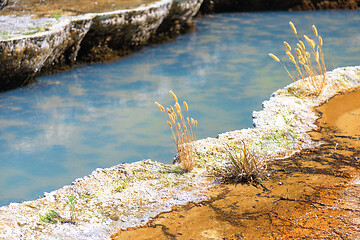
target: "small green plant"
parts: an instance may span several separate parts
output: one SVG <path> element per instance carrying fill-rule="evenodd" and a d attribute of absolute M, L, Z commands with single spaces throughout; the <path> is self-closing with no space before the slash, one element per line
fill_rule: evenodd
<path fill-rule="evenodd" d="M 59 219 L 61 219 L 60 215 L 55 211 L 53 210 L 49 210 L 49 212 L 44 215 L 40 215 L 40 224 L 53 224 L 57 223 Z"/>
<path fill-rule="evenodd" d="M 58 21 L 59 21 L 62 15 L 62 9 L 60 9 L 54 13 L 54 18 Z"/>
<path fill-rule="evenodd" d="M 255 181 L 262 178 L 261 177 L 265 174 L 266 170 L 266 162 L 264 158 L 260 156 L 258 156 L 253 152 L 249 150 L 245 142 L 241 140 L 240 148 L 236 149 L 230 146 L 229 144 L 225 143 L 225 151 L 227 152 L 232 167 L 230 171 L 230 176 L 238 181 Z"/>
<path fill-rule="evenodd" d="M 287 129 L 288 135 L 294 142 L 296 138 L 297 139 L 299 136 L 295 131 L 289 128 L 290 129 Z"/>
<path fill-rule="evenodd" d="M 185 172 L 183 168 L 181 166 L 177 165 L 165 165 L 161 171 L 161 173 L 165 174 L 170 173 L 174 173 L 180 175 L 184 174 Z"/>
<path fill-rule="evenodd" d="M 22 32 L 22 34 L 27 35 L 32 35 L 37 33 L 44 29 L 45 28 L 41 25 L 36 25 L 38 26 L 31 27 Z"/>
<path fill-rule="evenodd" d="M 82 199 L 92 198 L 96 195 L 90 194 L 81 194 L 80 197 Z"/>
<path fill-rule="evenodd" d="M 12 34 L 10 32 L 2 30 L 0 30 L 0 39 L 6 39 Z"/>
<path fill-rule="evenodd" d="M 127 178 L 123 179 L 122 178 L 119 182 L 118 180 L 118 184 L 115 190 L 115 191 L 120 192 L 121 192 L 128 187 L 129 179 Z"/>
<path fill-rule="evenodd" d="M 262 147 L 264 147 L 275 144 L 277 148 L 278 147 L 283 148 L 288 148 L 295 144 L 297 140 L 295 140 L 299 137 L 297 133 L 292 130 L 291 128 L 286 128 L 288 129 L 277 129 L 273 131 L 269 132 L 261 137 L 261 139 L 260 143 Z"/>
<path fill-rule="evenodd" d="M 276 130 L 267 135 L 264 135 L 262 138 L 262 140 L 267 141 L 279 142 L 280 143 L 284 142 L 286 137 L 286 133 L 284 131 L 280 130 Z"/>
<path fill-rule="evenodd" d="M 76 196 L 72 195 L 70 195 L 69 197 L 68 195 L 68 199 L 67 203 L 70 208 L 71 213 L 70 216 L 70 222 L 73 223 L 74 223 L 75 208 L 76 198 L 77 200 Z"/>
<path fill-rule="evenodd" d="M 304 93 L 302 89 L 294 87 L 288 87 L 286 90 L 286 94 L 289 96 L 293 96 L 299 98 L 304 95 Z"/>
<path fill-rule="evenodd" d="M 268 55 L 284 67 L 291 79 L 295 82 L 296 78 L 297 75 L 298 79 L 303 79 L 305 89 L 311 94 L 319 95 L 323 90 L 327 82 L 326 79 L 326 68 L 322 49 L 323 43 L 322 37 L 318 35 L 317 28 L 313 24 L 312 29 L 314 34 L 317 39 L 318 45 L 316 45 L 315 41 L 304 35 L 304 38 L 310 46 L 310 50 L 308 52 L 303 41 L 300 40 L 297 33 L 297 30 L 291 20 L 289 23 L 292 30 L 298 41 L 297 46 L 295 49 L 295 54 L 292 53 L 292 48 L 285 40 L 284 43 L 286 50 L 286 54 L 295 67 L 296 71 L 295 70 L 296 75 L 290 73 L 286 66 L 282 63 L 278 57 L 271 53 Z"/>
<path fill-rule="evenodd" d="M 182 110 L 177 98 L 173 91 L 169 91 L 175 102 L 174 106 L 175 107 L 171 106 L 165 110 L 163 106 L 157 102 L 155 103 L 163 114 L 172 133 L 173 138 L 177 149 L 178 155 L 176 159 L 180 162 L 185 171 L 190 171 L 194 168 L 195 164 L 195 160 L 196 148 L 194 143 L 195 135 L 193 127 L 197 127 L 197 120 L 190 118 L 188 105 L 186 101 L 183 102 L 187 117 L 185 118 L 182 112 Z"/>

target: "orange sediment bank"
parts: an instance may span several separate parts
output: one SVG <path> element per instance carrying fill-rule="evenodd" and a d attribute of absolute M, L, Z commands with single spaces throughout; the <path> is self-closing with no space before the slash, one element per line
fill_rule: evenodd
<path fill-rule="evenodd" d="M 339 95 L 335 97 L 326 104 L 320 107 L 320 111 L 323 112 L 322 120 L 321 124 L 326 124 L 331 127 L 344 134 L 360 136 L 360 90 L 345 94 Z"/>
<path fill-rule="evenodd" d="M 144 227 L 121 231 L 112 235 L 112 239 L 263 239 L 298 239 L 302 238 L 317 239 L 354 239 L 360 236 L 360 208 L 358 204 L 360 196 L 360 93 L 359 87 L 356 91 L 335 96 L 326 103 L 315 109 L 321 116 L 317 122 L 318 128 L 311 132 L 312 139 L 316 141 L 324 141 L 322 145 L 316 148 L 304 150 L 288 158 L 274 161 L 269 166 L 269 178 L 258 184 L 239 184 L 227 183 L 218 185 L 209 192 L 210 200 L 200 203 L 177 207 L 173 208 L 170 212 L 160 214 Z"/>

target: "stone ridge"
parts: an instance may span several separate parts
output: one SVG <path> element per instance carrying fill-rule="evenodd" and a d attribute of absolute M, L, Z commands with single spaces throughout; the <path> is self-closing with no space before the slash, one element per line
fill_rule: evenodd
<path fill-rule="evenodd" d="M 60 68 L 68 68 L 80 61 L 90 62 L 108 60 L 115 56 L 122 56 L 145 45 L 149 44 L 151 37 L 157 34 L 161 34 L 165 36 L 169 33 L 178 31 L 184 26 L 191 25 L 193 16 L 199 11 L 202 0 L 161 0 L 148 5 L 128 10 L 121 10 L 103 13 L 91 13 L 67 17 L 62 17 L 57 20 L 46 18 L 42 20 L 36 19 L 32 21 L 31 16 L 3 16 L 1 20 L 6 23 L 8 17 L 29 25 L 26 29 L 17 29 L 9 31 L 0 26 L 0 92 L 27 84 L 36 76 L 43 72 L 50 72 Z"/>
<path fill-rule="evenodd" d="M 219 175 L 230 166 L 224 144 L 237 145 L 241 141 L 245 141 L 248 147 L 270 160 L 287 157 L 300 150 L 317 146 L 322 143 L 312 141 L 307 132 L 317 127 L 314 121 L 318 118 L 312 110 L 340 92 L 349 91 L 360 87 L 360 66 L 354 67 L 339 68 L 327 73 L 327 84 L 319 96 L 306 95 L 306 79 L 295 82 L 275 92 L 268 101 L 263 102 L 263 110 L 253 113 L 254 128 L 239 130 L 221 134 L 216 139 L 210 138 L 197 141 L 197 156 L 195 169 L 191 172 L 184 172 L 179 165 L 166 165 L 151 160 L 147 160 L 128 164 L 122 164 L 106 169 L 97 169 L 90 175 L 76 180 L 70 185 L 46 194 L 43 198 L 32 201 L 11 204 L 0 208 L 0 239 L 110 239 L 110 235 L 122 229 L 144 225 L 159 213 L 170 210 L 172 206 L 186 204 L 190 202 L 199 202 L 207 199 L 206 194 L 210 185 L 219 184 Z M 70 195 L 76 198 L 71 211 L 69 200 Z"/>

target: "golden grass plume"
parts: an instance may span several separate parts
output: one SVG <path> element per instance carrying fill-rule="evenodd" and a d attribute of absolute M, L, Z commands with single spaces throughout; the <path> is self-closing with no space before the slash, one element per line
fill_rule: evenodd
<path fill-rule="evenodd" d="M 182 102 L 186 112 L 185 111 L 186 120 L 185 118 L 180 105 L 177 97 L 173 91 L 169 91 L 172 97 L 175 102 L 174 106 L 165 109 L 162 105 L 155 101 L 155 103 L 159 109 L 163 114 L 170 129 L 177 149 L 178 154 L 177 158 L 180 162 L 180 163 L 184 170 L 190 171 L 194 168 L 195 164 L 195 160 L 196 148 L 194 142 L 196 137 L 195 136 L 194 127 L 198 126 L 197 125 L 197 120 L 195 120 L 189 116 L 189 107 L 186 101 Z"/>
<path fill-rule="evenodd" d="M 325 62 L 322 49 L 323 43 L 323 39 L 319 34 L 317 28 L 312 24 L 312 28 L 315 38 L 318 44 L 312 39 L 307 36 L 308 35 L 303 35 L 304 39 L 309 45 L 309 49 L 307 49 L 303 41 L 299 39 L 299 37 L 295 26 L 290 20 L 289 24 L 292 30 L 298 41 L 297 46 L 294 50 L 294 54 L 292 53 L 292 49 L 288 42 L 284 41 L 285 48 L 285 52 L 289 59 L 295 67 L 295 73 L 290 73 L 285 65 L 278 57 L 271 53 L 268 55 L 283 66 L 290 77 L 294 82 L 298 79 L 302 79 L 305 89 L 310 94 L 320 95 L 327 83 L 326 78 L 326 69 Z"/>

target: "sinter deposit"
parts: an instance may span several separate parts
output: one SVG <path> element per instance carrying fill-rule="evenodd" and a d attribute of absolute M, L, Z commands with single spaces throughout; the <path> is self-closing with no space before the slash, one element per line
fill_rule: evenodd
<path fill-rule="evenodd" d="M 109 239 L 109 235 L 122 229 L 142 225 L 161 212 L 170 210 L 172 206 L 192 202 L 199 202 L 206 199 L 205 193 L 209 187 L 219 182 L 217 177 L 220 172 L 229 165 L 227 154 L 223 149 L 225 143 L 236 145 L 242 140 L 246 141 L 249 147 L 270 161 L 279 158 L 289 156 L 295 152 L 321 144 L 317 142 L 313 142 L 307 132 L 316 127 L 315 122 L 317 116 L 312 110 L 340 92 L 352 90 L 360 85 L 360 66 L 355 67 L 339 68 L 327 73 L 327 85 L 319 96 L 307 95 L 302 89 L 303 85 L 301 80 L 291 84 L 275 92 L 268 101 L 263 102 L 263 111 L 253 112 L 253 120 L 254 128 L 241 130 L 220 134 L 217 139 L 211 138 L 197 141 L 197 159 L 196 168 L 191 172 L 184 172 L 179 165 L 166 165 L 149 160 L 128 164 L 122 164 L 106 169 L 97 169 L 91 175 L 77 180 L 70 185 L 46 194 L 43 198 L 32 201 L 27 201 L 20 204 L 14 203 L 0 208 L 0 238 L 11 239 Z M 71 204 L 70 198 L 75 199 Z"/>

